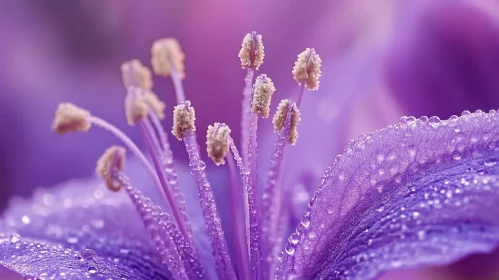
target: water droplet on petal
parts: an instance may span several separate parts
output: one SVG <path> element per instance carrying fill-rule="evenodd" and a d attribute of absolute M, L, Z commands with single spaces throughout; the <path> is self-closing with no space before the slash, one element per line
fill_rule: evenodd
<path fill-rule="evenodd" d="M 303 216 L 301 220 L 301 224 L 305 227 L 303 228 L 308 228 L 310 225 L 310 218 L 307 216 Z"/>
<path fill-rule="evenodd" d="M 423 240 L 425 238 L 426 234 L 425 230 L 420 230 L 419 232 L 418 230 L 417 236 L 418 234 L 418 239 Z"/>
<path fill-rule="evenodd" d="M 28 216 L 24 215 L 21 220 L 22 220 L 22 223 L 26 225 L 28 225 L 30 222 L 30 218 Z"/>
<path fill-rule="evenodd" d="M 488 167 L 493 166 L 497 164 L 497 161 L 495 159 L 491 158 L 489 159 L 488 159 L 484 161 L 484 165 L 488 166 L 490 166 Z"/>
<path fill-rule="evenodd" d="M 440 125 L 440 121 L 439 117 L 435 116 L 434 116 L 429 119 L 429 123 L 432 127 L 436 128 Z"/>
<path fill-rule="evenodd" d="M 294 245 L 290 243 L 288 243 L 285 247 L 285 252 L 289 255 L 291 256 L 294 255 L 296 248 L 295 250 L 295 245 Z"/>
<path fill-rule="evenodd" d="M 291 234 L 288 240 L 291 243 L 295 245 L 298 243 L 299 239 L 299 235 L 295 232 Z"/>
<path fill-rule="evenodd" d="M 68 236 L 66 239 L 67 242 L 71 244 L 76 244 L 78 241 L 78 237 L 74 236 Z"/>
<path fill-rule="evenodd" d="M 16 243 L 20 241 L 21 239 L 20 235 L 18 234 L 13 234 L 10 239 L 10 240 L 12 243 Z"/>
<path fill-rule="evenodd" d="M 84 249 L 80 254 L 83 260 L 88 262 L 92 262 L 95 261 L 95 252 L 91 249 Z"/>
<path fill-rule="evenodd" d="M 96 267 L 92 266 L 91 265 L 88 269 L 88 271 L 90 274 L 94 274 L 98 272 L 98 269 Z"/>

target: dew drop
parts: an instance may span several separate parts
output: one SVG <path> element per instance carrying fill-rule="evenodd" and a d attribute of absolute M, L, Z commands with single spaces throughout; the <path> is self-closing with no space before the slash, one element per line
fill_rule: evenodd
<path fill-rule="evenodd" d="M 88 262 L 92 262 L 95 261 L 95 252 L 91 249 L 84 249 L 80 254 L 83 260 Z"/>
<path fill-rule="evenodd" d="M 376 157 L 377 161 L 379 162 L 377 163 L 381 163 L 383 162 L 385 157 L 384 154 L 378 154 Z"/>
<path fill-rule="evenodd" d="M 288 240 L 291 244 L 296 245 L 299 241 L 299 235 L 295 232 L 291 234 Z"/>
<path fill-rule="evenodd" d="M 317 234 L 313 231 L 310 231 L 308 234 L 308 238 L 311 240 L 315 240 L 317 238 Z"/>
<path fill-rule="evenodd" d="M 291 244 L 293 243 L 288 243 L 285 247 L 285 251 L 287 254 L 291 256 L 294 255 L 296 248 L 295 250 L 295 245 Z"/>
<path fill-rule="evenodd" d="M 66 239 L 67 242 L 71 244 L 76 244 L 78 241 L 78 237 L 74 236 L 68 236 Z"/>
<path fill-rule="evenodd" d="M 418 234 L 418 239 L 423 240 L 425 239 L 426 234 L 425 230 L 420 230 L 419 232 L 418 230 L 417 236 Z"/>
<path fill-rule="evenodd" d="M 104 228 L 104 224 L 105 224 L 103 220 L 97 219 L 96 220 L 92 220 L 91 223 L 93 226 L 94 227 L 98 229 L 102 228 L 103 226 Z"/>
<path fill-rule="evenodd" d="M 280 252 L 277 257 L 279 261 L 282 261 L 284 258 L 284 253 L 282 252 Z"/>
<path fill-rule="evenodd" d="M 305 227 L 303 228 L 308 228 L 310 225 L 310 217 L 306 216 L 303 216 L 301 220 L 301 224 Z"/>
<path fill-rule="evenodd" d="M 450 199 L 451 197 L 452 199 L 453 194 L 454 193 L 450 190 L 449 189 L 446 193 L 446 197 Z"/>
<path fill-rule="evenodd" d="M 494 159 L 490 158 L 491 159 L 488 159 L 484 161 L 484 165 L 488 166 L 490 166 L 488 167 L 493 166 L 497 164 L 497 161 Z"/>
<path fill-rule="evenodd" d="M 343 181 L 345 179 L 345 175 L 343 174 L 339 174 L 338 177 L 339 181 Z"/>
<path fill-rule="evenodd" d="M 454 160 L 461 160 L 462 156 L 459 152 L 454 152 L 452 156 Z"/>
<path fill-rule="evenodd" d="M 21 220 L 22 220 L 22 223 L 26 225 L 28 225 L 30 222 L 30 218 L 28 216 L 24 215 Z"/>
<path fill-rule="evenodd" d="M 129 250 L 127 249 L 122 248 L 121 250 L 120 248 L 120 253 L 124 254 L 128 254 L 129 252 Z"/>
<path fill-rule="evenodd" d="M 92 266 L 91 265 L 88 269 L 88 271 L 90 274 L 94 274 L 98 272 L 98 269 L 96 267 Z"/>
<path fill-rule="evenodd" d="M 20 241 L 21 239 L 21 238 L 19 234 L 13 234 L 10 239 L 11 244 L 12 243 L 16 243 Z"/>
<path fill-rule="evenodd" d="M 435 116 L 434 116 L 429 119 L 429 123 L 433 128 L 437 128 L 440 124 L 440 120 L 439 117 Z"/>
<path fill-rule="evenodd" d="M 416 154 L 416 147 L 413 145 L 412 145 L 408 147 L 408 152 L 411 158 L 414 158 Z"/>

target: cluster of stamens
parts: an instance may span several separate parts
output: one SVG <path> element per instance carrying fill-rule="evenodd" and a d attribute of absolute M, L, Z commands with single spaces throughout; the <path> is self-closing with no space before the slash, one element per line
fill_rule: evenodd
<path fill-rule="evenodd" d="M 239 55 L 242 66 L 246 71 L 242 116 L 242 151 L 241 155 L 230 135 L 232 130 L 225 124 L 219 122 L 209 126 L 207 132 L 207 153 L 217 166 L 227 164 L 230 176 L 230 204 L 233 230 L 234 264 L 229 255 L 227 242 L 224 237 L 210 184 L 207 179 L 196 140 L 195 111 L 190 101 L 186 100 L 183 92 L 182 81 L 185 77 L 184 68 L 184 55 L 177 40 L 166 38 L 154 42 L 151 51 L 152 56 L 151 63 L 155 74 L 172 78 L 178 103 L 173 110 L 173 120 L 172 135 L 185 144 L 192 172 L 198 186 L 199 198 L 218 273 L 219 279 L 269 279 L 275 266 L 279 235 L 274 228 L 278 221 L 275 214 L 280 212 L 282 183 L 277 179 L 282 166 L 283 153 L 287 143 L 293 145 L 297 142 L 300 117 L 299 106 L 305 87 L 310 90 L 318 90 L 321 60 L 314 50 L 308 48 L 299 55 L 292 72 L 294 79 L 303 85 L 295 101 L 286 98 L 280 102 L 273 118 L 274 129 L 277 134 L 271 165 L 265 185 L 259 189 L 257 177 L 257 128 L 258 118 L 269 118 L 272 96 L 276 89 L 271 79 L 263 73 L 253 80 L 254 73 L 262 65 L 265 54 L 261 35 L 251 32 L 244 37 Z M 126 89 L 125 104 L 125 114 L 129 125 L 137 125 L 141 129 L 152 164 L 132 140 L 113 125 L 70 103 L 62 103 L 57 109 L 52 128 L 56 133 L 63 134 L 69 132 L 86 132 L 93 126 L 102 128 L 114 134 L 139 160 L 152 178 L 168 207 L 164 212 L 173 217 L 172 225 L 176 230 L 170 232 L 169 239 L 157 244 L 161 254 L 166 256 L 163 261 L 174 278 L 183 279 L 200 279 L 205 277 L 205 270 L 200 262 L 184 200 L 179 186 L 167 135 L 159 120 L 164 118 L 165 105 L 152 90 L 153 84 L 151 71 L 139 61 L 135 59 L 125 62 L 121 67 L 123 82 Z M 126 186 L 127 193 L 136 193 L 124 172 L 126 148 L 112 145 L 97 162 L 96 173 L 111 191 L 117 191 Z M 132 202 L 139 213 L 141 208 L 131 196 Z M 158 241 L 157 230 L 149 233 Z M 143 223 L 151 231 L 150 220 Z M 239 214 L 241 205 L 244 205 L 244 215 Z M 164 223 L 157 223 L 158 228 L 165 227 Z"/>

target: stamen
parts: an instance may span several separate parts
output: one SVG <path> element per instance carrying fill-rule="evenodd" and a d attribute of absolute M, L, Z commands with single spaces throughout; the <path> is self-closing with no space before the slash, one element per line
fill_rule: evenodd
<path fill-rule="evenodd" d="M 175 198 L 177 205 L 185 224 L 192 241 L 192 231 L 189 218 L 187 214 L 186 203 L 185 198 L 180 189 L 178 183 L 178 177 L 176 173 L 173 160 L 173 156 L 167 136 L 160 122 L 158 117 L 154 114 L 150 114 L 150 118 L 154 127 L 158 134 L 159 138 L 159 145 L 155 146 L 157 151 L 160 156 L 160 160 L 164 171 L 166 176 L 167 182 Z M 154 130 L 147 119 L 144 123 L 151 131 Z"/>
<path fill-rule="evenodd" d="M 151 91 L 145 91 L 143 94 L 144 101 L 149 105 L 149 107 L 159 119 L 162 120 L 166 117 L 164 112 L 166 107 L 165 103 L 158 98 L 156 94 L 155 94 Z"/>
<path fill-rule="evenodd" d="M 185 78 L 185 66 L 184 64 L 185 56 L 181 49 L 180 45 L 176 39 L 172 38 L 164 38 L 154 42 L 151 51 L 152 55 L 151 62 L 152 63 L 154 72 L 158 75 L 164 76 L 166 77 L 171 76 L 174 85 L 178 103 L 179 103 L 185 100 L 185 96 L 181 80 Z"/>
<path fill-rule="evenodd" d="M 242 68 L 247 70 L 245 80 L 245 86 L 243 92 L 242 110 L 241 131 L 241 142 L 243 159 L 245 164 L 248 164 L 248 160 L 250 132 L 251 119 L 252 87 L 254 71 L 259 69 L 263 62 L 264 56 L 264 48 L 262 40 L 262 36 L 253 31 L 251 34 L 249 32 L 243 39 L 242 46 L 238 56 L 241 60 Z"/>
<path fill-rule="evenodd" d="M 282 196 L 281 175 L 281 170 L 284 159 L 285 149 L 288 141 L 294 145 L 297 136 L 296 127 L 292 125 L 299 119 L 299 114 L 295 103 L 288 100 L 283 100 L 279 105 L 278 110 L 274 118 L 274 125 L 278 124 L 275 128 L 278 135 L 271 158 L 270 168 L 267 174 L 267 179 L 263 191 L 261 210 L 262 215 L 261 220 L 262 240 L 264 251 L 262 252 L 265 266 L 266 266 L 265 273 L 271 270 L 274 264 L 277 251 L 272 249 L 271 244 L 275 244 L 279 242 L 279 234 L 281 233 L 278 228 L 281 211 Z M 291 142 L 293 135 L 296 135 L 293 142 Z"/>
<path fill-rule="evenodd" d="M 239 153 L 231 137 L 228 138 L 233 157 L 236 162 L 243 180 L 243 184 L 246 191 L 245 196 L 247 196 L 247 208 L 245 208 L 245 217 L 247 225 L 247 235 L 249 235 L 249 241 L 250 261 L 253 279 L 263 279 L 263 270 L 261 267 L 262 263 L 262 248 L 260 243 L 260 226 L 258 216 L 257 203 L 256 186 L 252 180 L 251 172 L 247 170 Z"/>
<path fill-rule="evenodd" d="M 251 34 L 249 33 L 245 35 L 242 42 L 241 49 L 238 56 L 241 61 L 241 65 L 243 69 L 249 68 L 253 69 L 257 71 L 263 62 L 265 54 L 264 51 L 264 46 L 262 40 L 262 35 L 257 35 L 254 30 Z"/>
<path fill-rule="evenodd" d="M 132 104 L 130 105 L 138 107 L 139 115 L 143 119 L 147 113 L 144 110 L 145 105 L 143 103 L 147 104 L 160 119 L 164 119 L 164 114 L 165 104 L 151 91 L 153 84 L 151 72 L 148 68 L 141 64 L 139 60 L 135 59 L 123 63 L 121 67 L 123 83 L 129 93 L 131 87 L 144 89 L 140 95 L 135 94 Z M 130 109 L 126 109 L 127 114 L 127 118 L 129 117 L 128 113 Z M 129 119 L 129 124 L 132 125 Z M 137 115 L 131 113 L 131 115 Z M 137 119 L 134 123 L 138 121 Z"/>
<path fill-rule="evenodd" d="M 128 61 L 124 62 L 121 66 L 123 84 L 127 88 L 131 86 L 138 86 L 146 90 L 151 90 L 153 86 L 153 83 L 151 71 L 146 67 L 137 59 L 135 59 Z"/>
<path fill-rule="evenodd" d="M 62 135 L 69 132 L 85 132 L 89 130 L 92 124 L 88 121 L 88 117 L 91 115 L 89 111 L 76 106 L 71 103 L 61 103 L 57 108 L 52 126 L 52 130 L 57 133 Z"/>
<path fill-rule="evenodd" d="M 174 125 L 173 134 L 183 140 L 189 157 L 189 166 L 190 166 L 198 188 L 199 199 L 203 215 L 205 220 L 205 224 L 212 248 L 212 252 L 215 260 L 218 275 L 220 279 L 235 279 L 235 273 L 230 258 L 227 245 L 222 228 L 216 206 L 212 189 L 205 172 L 206 164 L 201 160 L 199 152 L 199 147 L 193 132 L 195 128 L 194 123 L 194 110 L 190 113 L 188 119 L 193 121 L 189 121 L 189 129 L 182 129 L 182 133 L 176 133 L 180 130 L 175 127 L 180 127 L 179 123 L 183 118 L 176 118 L 177 110 L 189 111 L 190 106 L 190 102 L 186 101 L 176 106 L 174 114 Z M 185 109 L 177 109 L 182 107 Z"/>
<path fill-rule="evenodd" d="M 273 118 L 274 130 L 277 132 L 281 130 L 285 127 L 285 122 L 288 114 L 291 114 L 290 133 L 286 133 L 288 141 L 291 145 L 295 145 L 298 137 L 297 127 L 300 121 L 301 121 L 300 114 L 299 110 L 295 103 L 287 99 L 283 99 L 278 105 L 276 113 Z"/>
<path fill-rule="evenodd" d="M 245 220 L 245 216 L 250 212 L 247 208 L 247 204 L 243 204 L 245 212 L 241 213 L 241 193 L 247 194 L 246 189 L 241 187 L 239 183 L 239 173 L 235 164 L 234 159 L 230 150 L 230 129 L 226 124 L 216 123 L 212 126 L 208 126 L 207 139 L 207 143 L 208 155 L 214 160 L 217 165 L 225 163 L 224 157 L 226 158 L 228 165 L 230 179 L 229 196 L 230 212 L 234 246 L 236 254 L 236 263 L 238 275 L 238 279 L 250 279 L 251 272 L 250 268 L 248 248 L 248 235 L 245 229 L 250 229 Z"/>
<path fill-rule="evenodd" d="M 152 129 L 149 122 L 145 123 L 144 121 L 141 126 L 142 131 L 145 142 L 148 150 L 149 150 L 156 172 L 158 176 L 161 187 L 161 192 L 167 203 L 178 227 L 183 237 L 190 242 L 193 247 L 194 243 L 192 239 L 192 231 L 190 227 L 190 223 L 188 219 L 186 219 L 186 213 L 182 213 L 177 205 L 177 201 L 173 197 L 172 193 L 170 190 L 169 185 L 167 181 L 167 177 L 162 168 L 161 164 L 159 160 L 158 155 L 160 155 L 155 146 L 159 143 L 154 143 L 151 137 L 150 129 Z"/>
<path fill-rule="evenodd" d="M 207 133 L 207 152 L 209 157 L 213 159 L 213 160 L 216 165 L 221 165 L 225 164 L 225 158 L 229 150 L 229 145 L 227 141 L 227 137 L 229 136 L 231 131 L 229 127 L 224 124 L 216 123 L 215 122 L 214 126 L 209 125 Z"/>
<path fill-rule="evenodd" d="M 267 118 L 269 117 L 270 109 L 271 98 L 276 89 L 271 79 L 267 77 L 268 76 L 264 74 L 257 77 L 255 83 L 253 87 L 252 112 L 256 113 L 262 117 Z"/>
<path fill-rule="evenodd" d="M 164 112 L 165 106 L 151 90 L 138 89 L 139 83 L 135 75 L 125 71 L 123 72 L 124 78 L 129 76 L 130 85 L 129 83 L 127 96 L 125 100 L 125 111 L 130 125 L 140 122 L 141 129 L 149 152 L 153 161 L 159 181 L 159 191 L 165 201 L 169 207 L 182 234 L 187 241 L 195 248 L 190 221 L 187 214 L 185 204 L 185 200 L 177 185 L 177 177 L 174 170 L 172 157 L 168 142 L 163 129 L 159 122 L 159 118 L 164 118 Z M 160 136 L 162 142 L 161 145 L 155 130 L 147 118 L 148 114 L 151 119 L 155 120 L 157 132 Z M 122 65 L 122 69 L 129 70 L 130 66 L 126 63 Z M 170 155 L 167 158 L 164 153 L 166 148 Z"/>
<path fill-rule="evenodd" d="M 177 72 L 181 80 L 185 78 L 185 66 L 184 64 L 185 56 L 181 48 L 179 43 L 177 39 L 171 38 L 165 38 L 163 39 L 159 39 L 154 42 L 151 49 L 152 59 L 151 61 L 155 74 L 167 77 L 171 75 L 173 70 L 177 71 Z"/>
<path fill-rule="evenodd" d="M 248 211 L 247 203 L 243 203 L 245 212 L 241 215 L 240 207 L 241 199 L 238 177 L 237 168 L 230 150 L 229 149 L 227 157 L 228 167 L 230 176 L 231 184 L 229 188 L 230 204 L 230 209 L 231 218 L 234 229 L 232 229 L 234 246 L 236 253 L 236 259 L 239 279 L 249 279 L 251 274 L 248 248 L 249 246 L 248 241 L 249 235 L 247 229 L 249 230 L 249 225 L 246 224 L 246 219 L 244 215 Z M 247 191 L 243 188 L 243 196 L 246 196 L 245 201 L 247 201 Z"/>
<path fill-rule="evenodd" d="M 245 82 L 245 86 L 243 92 L 242 110 L 241 129 L 241 143 L 243 159 L 245 165 L 249 164 L 248 163 L 248 154 L 249 150 L 248 150 L 250 135 L 251 115 L 252 89 L 252 85 L 254 73 L 254 70 L 250 68 L 247 68 L 246 76 L 244 80 Z"/>
<path fill-rule="evenodd" d="M 200 261 L 198 253 L 195 251 L 177 228 L 174 222 L 172 222 L 168 214 L 163 212 L 160 207 L 155 205 L 139 191 L 134 188 L 125 174 L 114 168 L 114 176 L 120 183 L 126 191 L 129 197 L 140 216 L 151 240 L 153 240 L 159 252 L 162 257 L 162 261 L 175 279 L 201 279 L 205 277 L 205 271 Z"/>
<path fill-rule="evenodd" d="M 185 101 L 174 107 L 173 121 L 173 125 L 172 134 L 177 137 L 177 139 L 181 141 L 187 134 L 191 133 L 196 131 L 195 122 L 195 110 L 191 105 L 190 101 Z"/>
<path fill-rule="evenodd" d="M 125 99 L 125 113 L 127 120 L 128 124 L 132 126 L 141 121 L 145 119 L 148 115 L 149 107 L 144 98 L 143 90 L 132 86 L 127 89 L 128 92 Z"/>
<path fill-rule="evenodd" d="M 120 182 L 113 176 L 112 170 L 115 168 L 120 171 L 123 171 L 126 159 L 126 151 L 123 147 L 117 146 L 112 146 L 107 149 L 97 162 L 96 172 L 98 176 L 102 178 L 105 182 L 108 189 L 112 191 L 116 191 L 120 190 L 121 186 Z"/>
<path fill-rule="evenodd" d="M 294 78 L 300 85 L 304 83 L 306 87 L 310 90 L 316 90 L 319 88 L 321 72 L 321 65 L 322 61 L 319 55 L 316 53 L 314 48 L 307 48 L 306 50 L 299 54 L 296 61 L 292 71 Z"/>
<path fill-rule="evenodd" d="M 159 119 L 163 119 L 165 116 L 164 111 L 166 106 L 153 92 L 149 91 L 145 91 L 139 88 L 134 87 L 130 86 L 127 91 L 128 91 L 127 95 L 125 99 L 125 112 L 127 119 L 128 124 L 132 126 L 141 121 L 147 118 L 149 113 L 155 114 Z"/>
<path fill-rule="evenodd" d="M 125 144 L 128 148 L 139 160 L 154 181 L 159 190 L 161 191 L 162 187 L 158 177 L 155 171 L 148 161 L 146 157 L 129 137 L 120 130 L 111 124 L 100 118 L 93 116 L 87 111 L 69 103 L 63 103 L 58 107 L 54 121 L 53 130 L 61 134 L 61 131 L 86 131 L 90 128 L 91 124 L 109 131 Z M 81 126 L 81 122 L 85 124 L 85 126 Z M 87 128 L 82 130 L 81 127 Z M 74 129 L 75 127 L 80 129 Z"/>

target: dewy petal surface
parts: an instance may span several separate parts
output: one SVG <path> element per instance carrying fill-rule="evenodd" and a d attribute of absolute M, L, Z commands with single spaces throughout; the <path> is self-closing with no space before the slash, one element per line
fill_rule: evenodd
<path fill-rule="evenodd" d="M 123 278 L 130 279 L 169 279 L 165 266 L 161 264 L 155 248 L 150 245 L 143 225 L 125 193 L 111 193 L 97 180 L 85 180 L 81 181 L 72 181 L 50 190 L 39 189 L 32 199 L 23 200 L 19 199 L 11 201 L 11 206 L 0 223 L 0 260 L 0 264 L 24 275 L 39 277 L 54 277 L 58 279 L 84 279 L 88 277 L 95 279 Z"/>
<path fill-rule="evenodd" d="M 364 135 L 349 144 L 342 156 L 338 157 L 322 178 L 322 182 L 294 235 L 290 236 L 278 274 L 280 279 L 289 276 L 301 278 L 354 279 L 371 279 L 386 271 L 430 265 L 445 265 L 473 253 L 492 251 L 499 243 L 499 171 L 499 132 L 499 116 L 493 111 L 488 114 L 480 112 L 472 114 L 465 112 L 459 118 L 454 116 L 444 122 L 436 118 L 402 118 L 400 123 L 368 135 Z"/>

